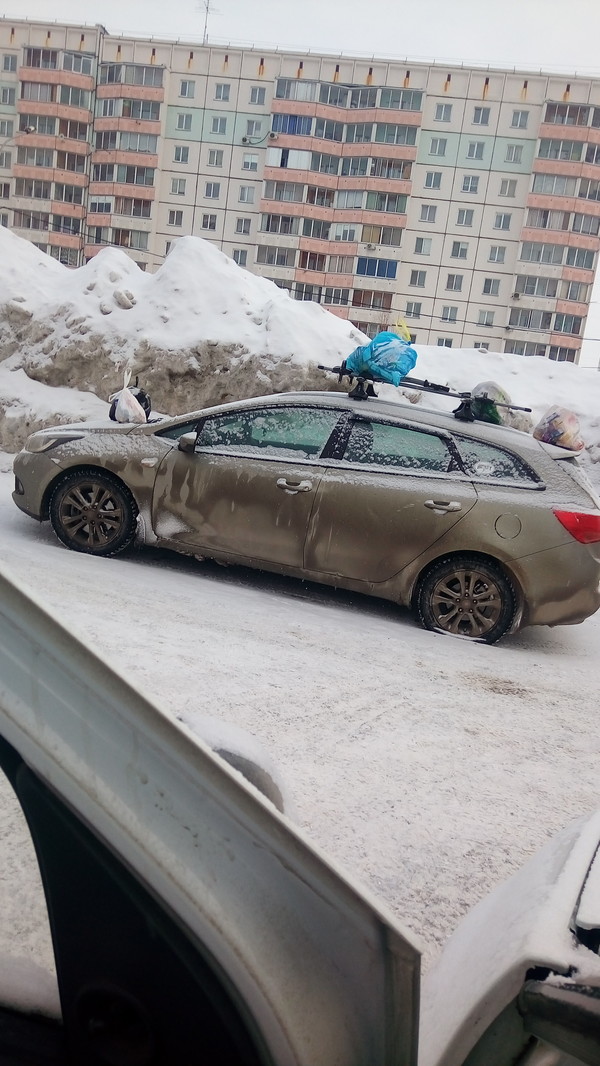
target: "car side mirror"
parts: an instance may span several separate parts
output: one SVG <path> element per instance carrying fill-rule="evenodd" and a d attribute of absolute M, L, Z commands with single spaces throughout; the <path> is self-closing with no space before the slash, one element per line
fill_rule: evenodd
<path fill-rule="evenodd" d="M 189 432 L 184 434 L 179 438 L 178 449 L 186 453 L 192 453 L 195 451 L 197 436 L 196 432 Z"/>

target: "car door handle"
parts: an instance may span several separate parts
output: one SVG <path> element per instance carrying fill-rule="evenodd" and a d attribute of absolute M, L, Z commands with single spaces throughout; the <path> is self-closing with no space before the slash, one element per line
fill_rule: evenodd
<path fill-rule="evenodd" d="M 462 504 L 457 501 L 436 501 L 431 499 L 424 501 L 424 506 L 435 511 L 437 513 L 441 513 L 456 512 L 462 510 Z"/>
<path fill-rule="evenodd" d="M 280 488 L 288 494 L 295 494 L 302 492 L 310 491 L 313 486 L 311 481 L 303 480 L 296 482 L 290 482 L 284 478 L 279 478 L 276 483 L 278 488 Z"/>

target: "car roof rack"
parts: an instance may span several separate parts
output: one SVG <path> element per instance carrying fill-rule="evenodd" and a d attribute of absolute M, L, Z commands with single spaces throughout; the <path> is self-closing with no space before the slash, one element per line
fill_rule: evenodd
<path fill-rule="evenodd" d="M 454 417 L 461 421 L 469 422 L 478 421 L 491 421 L 491 419 L 478 417 L 473 410 L 473 403 L 481 406 L 482 402 L 488 410 L 490 406 L 531 413 L 532 408 L 496 401 L 486 393 L 476 396 L 470 391 L 454 391 L 448 386 L 422 379 L 407 376 L 402 379 L 399 387 L 412 389 L 459 399 L 460 403 L 453 411 Z M 348 393 L 349 397 L 358 401 L 377 397 L 374 386 L 377 379 L 371 375 L 354 375 L 349 372 L 344 362 L 339 366 L 331 368 L 318 363 L 318 369 L 337 374 L 340 384 L 346 376 L 351 387 Z"/>

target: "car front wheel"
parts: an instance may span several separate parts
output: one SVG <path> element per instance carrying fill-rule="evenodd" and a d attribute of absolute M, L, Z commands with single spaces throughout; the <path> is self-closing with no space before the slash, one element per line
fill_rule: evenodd
<path fill-rule="evenodd" d="M 516 598 L 514 590 L 509 581 L 499 569 L 492 564 L 475 556 L 462 555 L 440 560 L 427 572 L 418 589 L 416 605 L 420 621 L 425 628 L 493 643 L 505 634 L 513 622 L 516 609 Z"/>
<path fill-rule="evenodd" d="M 109 556 L 117 554 L 129 547 L 135 536 L 137 524 L 137 508 L 130 492 L 124 485 L 99 470 L 78 470 L 60 481 L 52 495 L 49 508 L 50 520 L 55 533 L 61 542 L 73 550 L 100 556 Z"/>

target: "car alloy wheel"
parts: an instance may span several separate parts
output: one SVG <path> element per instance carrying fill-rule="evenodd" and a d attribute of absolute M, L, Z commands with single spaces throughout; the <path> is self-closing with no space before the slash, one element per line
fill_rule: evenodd
<path fill-rule="evenodd" d="M 49 508 L 51 525 L 60 541 L 73 550 L 95 555 L 108 556 L 124 551 L 133 541 L 137 526 L 137 509 L 134 499 L 126 486 L 101 471 L 90 469 L 83 469 L 69 474 L 59 482 L 52 495 Z"/>
<path fill-rule="evenodd" d="M 441 560 L 430 569 L 421 582 L 417 596 L 417 607 L 420 621 L 425 628 L 493 643 L 506 633 L 513 621 L 516 609 L 516 597 L 510 582 L 496 566 L 476 556 L 460 555 Z"/>

